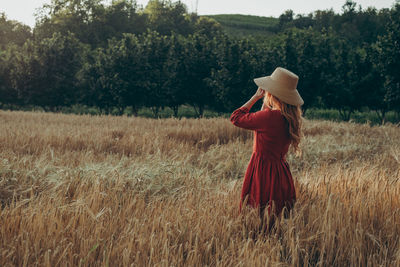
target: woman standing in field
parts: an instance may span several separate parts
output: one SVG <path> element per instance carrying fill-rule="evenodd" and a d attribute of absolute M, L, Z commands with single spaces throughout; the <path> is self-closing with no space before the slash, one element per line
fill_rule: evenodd
<path fill-rule="evenodd" d="M 278 67 L 270 76 L 253 79 L 259 88 L 249 101 L 232 113 L 230 120 L 236 126 L 254 131 L 254 139 L 253 152 L 245 176 L 241 193 L 240 210 L 244 202 L 255 208 L 259 208 L 261 217 L 267 209 L 269 215 L 278 216 L 284 208 L 290 211 L 296 199 L 295 188 L 289 166 L 285 159 L 290 145 L 294 151 L 298 153 L 301 134 L 302 113 L 300 107 L 304 102 L 297 90 L 298 76 L 283 68 Z M 262 110 L 254 113 L 248 113 L 252 107 L 260 98 L 264 98 Z"/>

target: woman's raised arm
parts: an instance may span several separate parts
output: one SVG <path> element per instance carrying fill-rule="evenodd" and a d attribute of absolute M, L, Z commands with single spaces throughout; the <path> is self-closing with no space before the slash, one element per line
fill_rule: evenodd
<path fill-rule="evenodd" d="M 247 129 L 252 130 L 261 129 L 265 127 L 265 121 L 268 114 L 264 111 L 260 111 L 253 113 L 249 113 L 251 108 L 259 99 L 263 98 L 265 91 L 260 88 L 258 88 L 257 92 L 241 107 L 235 110 L 230 117 L 230 121 L 236 126 Z"/>

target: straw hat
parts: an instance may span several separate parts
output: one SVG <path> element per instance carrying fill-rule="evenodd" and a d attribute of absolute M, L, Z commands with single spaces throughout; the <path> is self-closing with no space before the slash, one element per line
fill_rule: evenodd
<path fill-rule="evenodd" d="M 254 79 L 254 81 L 258 87 L 270 93 L 284 102 L 296 106 L 305 104 L 296 88 L 299 79 L 297 75 L 284 68 L 279 67 L 274 70 L 271 76 L 267 76 Z"/>

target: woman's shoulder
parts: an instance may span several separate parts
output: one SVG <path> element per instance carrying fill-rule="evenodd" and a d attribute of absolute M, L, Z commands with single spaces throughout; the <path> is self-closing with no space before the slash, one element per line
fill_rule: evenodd
<path fill-rule="evenodd" d="M 274 109 L 265 109 L 264 111 L 263 109 L 264 114 L 263 116 L 268 123 L 269 127 L 270 126 L 281 128 L 279 127 L 285 125 L 285 118 L 282 114 L 280 110 Z"/>
<path fill-rule="evenodd" d="M 271 109 L 267 108 L 259 112 L 262 112 L 266 116 L 274 118 L 278 118 L 282 117 L 282 115 L 281 111 L 276 109 Z"/>

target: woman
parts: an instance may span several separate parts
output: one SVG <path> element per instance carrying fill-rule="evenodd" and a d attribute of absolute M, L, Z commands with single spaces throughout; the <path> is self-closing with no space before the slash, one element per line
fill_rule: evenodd
<path fill-rule="evenodd" d="M 253 79 L 259 88 L 250 100 L 232 113 L 230 120 L 236 126 L 254 131 L 254 140 L 253 151 L 245 176 L 241 193 L 240 210 L 242 207 L 242 203 L 245 202 L 252 207 L 260 209 L 260 215 L 263 216 L 266 208 L 269 215 L 273 214 L 278 216 L 284 208 L 290 211 L 296 199 L 295 188 L 289 166 L 285 159 L 290 144 L 295 152 L 300 152 L 299 145 L 301 134 L 301 126 L 302 116 L 300 107 L 304 102 L 297 90 L 298 76 L 291 72 L 283 68 L 278 67 L 270 76 Z M 257 101 L 264 97 L 262 110 L 254 113 L 249 113 L 250 109 Z"/>

